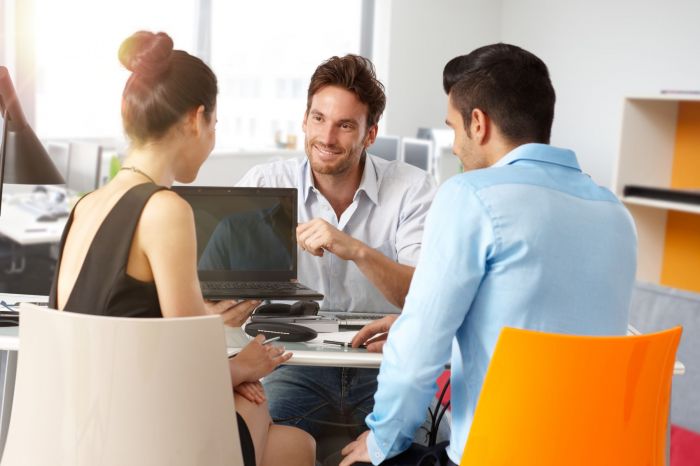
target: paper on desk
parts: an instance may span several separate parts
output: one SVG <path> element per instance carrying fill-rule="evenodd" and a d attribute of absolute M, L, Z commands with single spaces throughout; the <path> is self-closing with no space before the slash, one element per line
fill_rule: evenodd
<path fill-rule="evenodd" d="M 226 346 L 229 348 L 242 348 L 246 346 L 250 341 L 250 337 L 245 333 L 241 327 L 233 327 L 225 326 Z"/>
<path fill-rule="evenodd" d="M 358 331 L 342 331 L 338 332 L 333 332 L 323 333 L 319 334 L 316 338 L 309 342 L 316 343 L 321 343 L 326 340 L 336 341 L 346 343 L 350 343 Z"/>

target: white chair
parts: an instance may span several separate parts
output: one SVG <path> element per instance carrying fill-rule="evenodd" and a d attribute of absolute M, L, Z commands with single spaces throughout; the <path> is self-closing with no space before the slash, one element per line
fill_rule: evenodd
<path fill-rule="evenodd" d="M 243 465 L 226 351 L 223 324 L 218 316 L 164 319 L 115 318 L 49 310 L 30 305 L 22 305 L 20 322 L 20 346 L 15 392 L 7 441 L 1 466 L 106 466 Z"/>

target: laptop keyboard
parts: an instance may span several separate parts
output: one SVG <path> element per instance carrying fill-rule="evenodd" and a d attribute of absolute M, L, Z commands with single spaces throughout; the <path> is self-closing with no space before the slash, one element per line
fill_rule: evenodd
<path fill-rule="evenodd" d="M 295 282 L 272 282 L 242 281 L 207 281 L 202 283 L 202 287 L 208 290 L 249 290 L 253 289 L 258 290 L 282 291 L 289 290 L 303 290 L 307 288 L 303 285 Z"/>
<path fill-rule="evenodd" d="M 325 314 L 342 321 L 346 320 L 349 321 L 359 320 L 366 321 L 371 321 L 380 319 L 384 317 L 389 314 L 372 313 L 350 312 L 321 312 Z"/>

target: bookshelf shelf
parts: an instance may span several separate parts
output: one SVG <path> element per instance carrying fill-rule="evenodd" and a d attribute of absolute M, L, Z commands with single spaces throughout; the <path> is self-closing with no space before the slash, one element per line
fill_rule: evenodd
<path fill-rule="evenodd" d="M 700 95 L 665 95 L 627 97 L 624 102 L 619 154 L 614 181 L 614 189 L 633 215 L 637 228 L 639 243 L 637 278 L 644 281 L 700 292 L 700 276 L 697 272 L 700 262 L 700 193 L 696 202 L 692 194 L 700 185 Z M 642 187 L 643 193 L 629 191 L 630 186 Z M 690 193 L 682 200 L 676 196 Z"/>

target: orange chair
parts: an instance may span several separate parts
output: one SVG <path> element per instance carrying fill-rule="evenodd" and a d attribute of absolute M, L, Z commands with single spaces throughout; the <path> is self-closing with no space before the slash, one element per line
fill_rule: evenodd
<path fill-rule="evenodd" d="M 504 328 L 497 343 L 483 386 L 460 466 L 498 466 L 502 465 L 535 466 L 595 466 L 600 465 L 623 466 L 660 466 L 665 464 L 667 432 L 672 373 L 682 328 L 678 327 L 658 333 L 638 336 L 592 337 L 553 334 L 509 328 Z"/>

